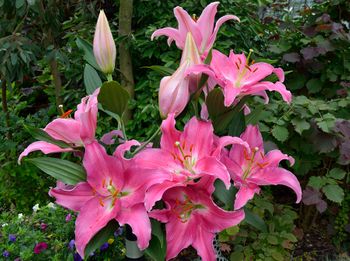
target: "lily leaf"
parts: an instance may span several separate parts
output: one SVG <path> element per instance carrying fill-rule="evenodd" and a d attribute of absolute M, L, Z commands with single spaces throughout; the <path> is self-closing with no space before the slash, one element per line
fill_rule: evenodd
<path fill-rule="evenodd" d="M 66 184 L 73 185 L 86 180 L 86 172 L 82 166 L 75 163 L 69 161 L 56 158 L 44 157 L 34 158 L 25 160 L 30 162 L 47 174 L 62 182 Z"/>
<path fill-rule="evenodd" d="M 86 62 L 87 62 L 96 69 L 99 70 L 101 70 L 100 69 L 95 59 L 93 52 L 93 48 L 91 44 L 85 40 L 81 38 L 78 37 L 76 40 L 76 43 L 79 49 L 81 49 L 84 53 L 84 58 Z"/>
<path fill-rule="evenodd" d="M 123 112 L 126 110 L 128 102 L 130 98 L 128 91 L 117 82 L 115 81 L 109 81 L 111 82 L 107 82 L 103 83 L 99 93 L 98 100 L 104 109 L 116 114 L 122 117 Z"/>
<path fill-rule="evenodd" d="M 85 256 L 87 257 L 98 248 L 108 241 L 108 239 L 112 237 L 114 232 L 118 229 L 119 225 L 117 221 L 116 220 L 112 220 L 102 229 L 90 240 L 85 249 Z"/>
<path fill-rule="evenodd" d="M 175 70 L 164 66 L 154 65 L 152 66 L 145 66 L 141 68 L 145 68 L 150 69 L 164 76 L 168 76 L 173 74 L 175 71 Z"/>
<path fill-rule="evenodd" d="M 97 72 L 93 67 L 88 64 L 86 64 L 84 70 L 84 84 L 86 89 L 86 93 L 88 94 L 92 94 L 97 88 L 101 87 L 102 83 L 102 82 Z"/>
<path fill-rule="evenodd" d="M 267 226 L 263 219 L 261 218 L 257 215 L 250 211 L 250 210 L 246 208 L 244 209 L 245 213 L 245 220 L 246 222 L 254 227 L 259 230 L 263 232 L 268 232 Z"/>
<path fill-rule="evenodd" d="M 53 138 L 47 133 L 43 130 L 42 129 L 29 126 L 25 126 L 25 128 L 28 132 L 28 133 L 32 135 L 32 137 L 36 139 L 37 140 L 44 141 L 58 146 L 62 148 L 70 148 L 70 145 L 64 142 Z"/>

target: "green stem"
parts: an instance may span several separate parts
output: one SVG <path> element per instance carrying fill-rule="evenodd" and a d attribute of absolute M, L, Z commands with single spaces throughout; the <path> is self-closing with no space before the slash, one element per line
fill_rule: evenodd
<path fill-rule="evenodd" d="M 136 156 L 135 155 L 146 147 L 160 132 L 161 128 L 159 126 L 155 133 L 153 133 L 151 137 L 139 147 L 132 153 L 131 152 L 132 156 Z"/>
<path fill-rule="evenodd" d="M 108 74 L 106 75 L 107 79 L 108 82 L 113 81 L 113 77 L 112 74 Z"/>
<path fill-rule="evenodd" d="M 126 133 L 125 126 L 124 122 L 122 118 L 120 118 L 120 124 L 123 135 L 125 141 L 128 140 L 127 137 Z"/>

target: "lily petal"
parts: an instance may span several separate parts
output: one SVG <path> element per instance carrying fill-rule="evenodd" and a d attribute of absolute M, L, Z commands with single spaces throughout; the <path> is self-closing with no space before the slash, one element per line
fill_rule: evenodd
<path fill-rule="evenodd" d="M 260 189 L 256 186 L 255 188 L 251 188 L 244 185 L 240 187 L 238 192 L 237 192 L 234 204 L 234 209 L 237 210 L 241 208 L 246 205 L 246 203 L 254 197 L 255 193 L 259 193 Z"/>
<path fill-rule="evenodd" d="M 79 121 L 72 119 L 55 119 L 47 125 L 44 129 L 44 131 L 48 133 L 54 139 L 63 141 L 67 143 L 76 144 L 81 144 L 82 142 L 81 138 L 80 137 L 80 132 L 81 124 Z"/>
<path fill-rule="evenodd" d="M 210 175 L 214 177 L 218 178 L 223 181 L 227 189 L 229 189 L 231 185 L 230 180 L 230 176 L 224 164 L 223 164 L 215 158 L 213 157 L 205 157 L 203 158 L 197 162 L 196 167 L 196 171 L 198 171 L 202 177 L 203 173 L 205 175 Z"/>
<path fill-rule="evenodd" d="M 249 181 L 256 183 L 258 185 L 284 185 L 292 189 L 296 194 L 297 198 L 296 203 L 300 202 L 302 198 L 302 192 L 299 181 L 298 180 L 294 174 L 289 171 L 282 168 L 271 167 L 267 167 L 255 173 L 250 177 L 249 176 Z"/>
<path fill-rule="evenodd" d="M 85 254 L 85 249 L 90 240 L 104 227 L 105 227 L 110 220 L 114 219 L 116 215 L 120 208 L 117 200 L 113 208 L 108 204 L 101 206 L 99 197 L 95 197 L 91 199 L 81 208 L 75 224 L 75 242 L 77 251 L 83 259 Z"/>
<path fill-rule="evenodd" d="M 167 119 L 162 121 L 161 127 L 162 135 L 160 143 L 162 149 L 173 153 L 174 149 L 175 142 L 180 140 L 180 138 L 181 132 L 176 129 L 175 126 L 176 122 L 174 113 L 172 113 L 168 115 Z"/>
<path fill-rule="evenodd" d="M 131 226 L 133 235 L 136 235 L 138 247 L 142 250 L 148 247 L 151 236 L 151 224 L 147 213 L 143 204 L 141 203 L 129 208 L 123 208 L 116 218 L 120 225 L 127 224 Z"/>
<path fill-rule="evenodd" d="M 119 189 L 123 187 L 124 177 L 123 168 L 120 160 L 107 154 L 103 146 L 96 141 L 90 144 L 87 144 L 85 148 L 85 152 L 83 160 L 83 164 L 87 172 L 87 182 L 97 191 L 102 195 L 107 195 L 104 187 L 112 180 L 114 185 Z"/>
<path fill-rule="evenodd" d="M 20 164 L 22 158 L 26 156 L 30 153 L 34 151 L 38 151 L 39 150 L 45 154 L 55 153 L 73 151 L 73 149 L 71 148 L 62 148 L 56 145 L 43 141 L 37 141 L 32 143 L 20 154 L 20 155 L 18 159 L 18 164 Z"/>
<path fill-rule="evenodd" d="M 50 189 L 49 194 L 51 196 L 55 198 L 56 198 L 56 203 L 64 207 L 78 212 L 85 203 L 94 197 L 94 192 L 90 185 L 86 182 L 83 182 L 79 183 L 71 189 L 65 189 L 58 187 Z"/>
<path fill-rule="evenodd" d="M 178 219 L 174 216 L 171 216 L 168 223 L 166 224 L 166 228 L 167 248 L 166 261 L 176 257 L 181 251 L 189 246 L 193 243 L 193 238 L 195 234 L 196 234 L 198 230 L 194 220 L 193 219 L 188 222 L 183 223 Z"/>
<path fill-rule="evenodd" d="M 271 150 L 266 154 L 264 159 L 268 164 L 269 167 L 278 167 L 279 163 L 283 160 L 287 160 L 289 161 L 291 166 L 293 166 L 295 162 L 294 158 L 285 154 L 284 154 L 279 150 Z"/>
<path fill-rule="evenodd" d="M 201 158 L 209 155 L 213 144 L 213 133 L 214 129 L 211 123 L 200 120 L 199 121 L 196 117 L 192 117 L 189 122 L 185 125 L 184 130 L 182 134 L 180 140 L 181 144 L 185 143 L 185 153 L 192 146 L 192 153 L 197 159 L 201 159 Z"/>
<path fill-rule="evenodd" d="M 197 254 L 201 257 L 202 260 L 217 260 L 215 250 L 213 244 L 214 239 L 215 235 L 213 233 L 209 232 L 202 228 L 203 229 L 198 229 L 198 232 L 196 232 L 195 237 L 193 241 L 192 246 L 197 250 Z"/>

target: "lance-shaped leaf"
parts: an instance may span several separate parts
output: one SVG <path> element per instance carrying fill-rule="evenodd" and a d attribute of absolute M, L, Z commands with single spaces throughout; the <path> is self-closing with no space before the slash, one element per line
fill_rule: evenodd
<path fill-rule="evenodd" d="M 145 66 L 141 68 L 145 68 L 150 69 L 164 76 L 168 76 L 173 74 L 175 71 L 176 70 L 163 66 L 154 65 L 152 66 Z"/>
<path fill-rule="evenodd" d="M 65 160 L 55 158 L 43 157 L 38 158 L 28 159 L 26 160 L 32 163 L 44 172 L 49 175 L 62 182 L 66 184 L 73 185 L 86 180 L 86 174 L 84 169 L 81 165 Z"/>
<path fill-rule="evenodd" d="M 48 133 L 43 130 L 42 129 L 29 126 L 25 126 L 25 128 L 31 136 L 37 140 L 44 141 L 58 146 L 62 148 L 70 148 L 70 145 L 62 141 L 57 140 L 51 137 Z"/>
<path fill-rule="evenodd" d="M 97 88 L 101 87 L 102 83 L 102 82 L 97 72 L 93 67 L 88 64 L 86 64 L 84 70 L 84 84 L 86 89 L 86 93 L 88 94 L 92 94 Z"/>
<path fill-rule="evenodd" d="M 93 49 L 92 44 L 83 39 L 78 37 L 76 40 L 76 43 L 79 49 L 81 49 L 84 53 L 84 58 L 86 62 L 87 62 L 96 69 L 99 70 L 100 70 L 93 53 Z"/>
<path fill-rule="evenodd" d="M 267 232 L 267 226 L 263 219 L 246 208 L 245 207 L 244 213 L 245 211 L 245 221 L 249 224 L 262 232 Z"/>
<path fill-rule="evenodd" d="M 85 256 L 87 257 L 98 248 L 108 241 L 108 239 L 112 237 L 114 232 L 118 229 L 119 225 L 117 221 L 116 220 L 112 220 L 102 229 L 92 238 L 88 244 L 85 249 Z"/>
<path fill-rule="evenodd" d="M 109 81 L 111 82 L 107 82 L 103 83 L 99 93 L 98 100 L 104 109 L 114 113 L 120 116 L 120 118 L 125 110 L 126 110 L 128 102 L 130 98 L 130 96 L 126 89 L 120 85 L 120 84 L 115 81 Z"/>

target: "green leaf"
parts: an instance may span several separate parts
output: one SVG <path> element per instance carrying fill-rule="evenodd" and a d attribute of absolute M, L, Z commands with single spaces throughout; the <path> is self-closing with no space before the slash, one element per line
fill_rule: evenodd
<path fill-rule="evenodd" d="M 243 110 L 240 111 L 234 114 L 230 124 L 229 123 L 229 128 L 228 135 L 233 136 L 240 136 L 245 129 L 246 129 L 245 116 L 243 112 Z"/>
<path fill-rule="evenodd" d="M 306 86 L 309 91 L 309 93 L 315 93 L 319 92 L 322 88 L 322 84 L 323 84 L 321 80 L 316 78 L 312 78 L 314 79 L 310 79 L 306 84 Z"/>
<path fill-rule="evenodd" d="M 245 213 L 245 221 L 252 226 L 259 230 L 263 232 L 268 232 L 267 226 L 263 219 L 262 219 L 257 215 L 252 212 L 246 208 L 244 209 Z"/>
<path fill-rule="evenodd" d="M 102 82 L 97 72 L 93 67 L 88 64 L 86 64 L 84 70 L 84 84 L 86 89 L 86 93 L 88 94 L 92 94 L 97 88 L 101 87 L 102 83 Z"/>
<path fill-rule="evenodd" d="M 326 178 L 325 180 L 323 177 L 315 176 L 311 176 L 308 183 L 308 186 L 310 186 L 316 189 L 320 189 L 326 184 L 327 184 Z"/>
<path fill-rule="evenodd" d="M 85 249 L 85 256 L 87 257 L 93 252 L 107 242 L 109 238 L 113 237 L 114 232 L 116 231 L 119 226 L 118 222 L 116 220 L 112 220 L 103 228 L 90 240 Z"/>
<path fill-rule="evenodd" d="M 328 199 L 339 204 L 343 201 L 344 197 L 344 192 L 342 188 L 338 185 L 327 185 L 323 187 L 322 190 Z"/>
<path fill-rule="evenodd" d="M 34 158 L 25 160 L 30 162 L 47 174 L 62 182 L 66 184 L 73 185 L 86 180 L 86 174 L 84 168 L 80 165 L 71 162 L 67 160 L 58 159 L 58 158 L 41 157 L 39 158 Z"/>
<path fill-rule="evenodd" d="M 233 207 L 233 201 L 236 190 L 234 186 L 230 186 L 230 188 L 231 189 L 227 190 L 224 184 L 221 180 L 217 179 L 214 184 L 215 187 L 214 196 L 221 201 L 221 202 L 225 204 L 225 209 L 232 209 Z"/>
<path fill-rule="evenodd" d="M 230 227 L 226 229 L 226 233 L 231 236 L 232 236 L 236 235 L 239 231 L 239 226 L 232 226 L 234 227 Z"/>
<path fill-rule="evenodd" d="M 263 111 L 266 107 L 266 105 L 258 105 L 260 106 L 256 106 L 254 110 L 249 114 L 246 117 L 246 123 L 247 125 L 251 124 L 256 125 L 260 119 L 260 117 Z"/>
<path fill-rule="evenodd" d="M 163 66 L 154 65 L 152 66 L 145 66 L 141 68 L 147 68 L 152 70 L 164 76 L 167 76 L 172 75 L 175 71 L 176 70 Z"/>
<path fill-rule="evenodd" d="M 162 248 L 165 246 L 163 245 L 165 241 L 164 234 L 162 230 L 161 223 L 154 219 L 151 219 L 152 234 L 156 236 L 158 239 L 160 243 Z"/>
<path fill-rule="evenodd" d="M 327 175 L 327 176 L 338 180 L 342 180 L 346 175 L 347 173 L 343 169 L 337 168 L 333 168 Z"/>
<path fill-rule="evenodd" d="M 76 40 L 76 43 L 79 49 L 81 49 L 84 53 L 84 58 L 89 64 L 95 68 L 95 69 L 100 70 L 100 69 L 95 59 L 93 52 L 93 48 L 91 44 L 83 39 L 78 37 Z"/>
<path fill-rule="evenodd" d="M 25 4 L 25 0 L 16 0 L 16 5 L 15 3 L 16 9 L 22 8 L 21 7 Z"/>
<path fill-rule="evenodd" d="M 272 235 L 268 235 L 267 238 L 268 243 L 272 245 L 277 245 L 278 243 L 278 238 L 276 236 Z"/>
<path fill-rule="evenodd" d="M 120 84 L 115 81 L 109 81 L 111 82 L 107 82 L 103 83 L 99 93 L 98 100 L 104 109 L 114 113 L 122 117 L 123 112 L 126 110 L 128 102 L 130 98 L 130 96 L 126 89 L 120 85 Z"/>
<path fill-rule="evenodd" d="M 230 261 L 242 261 L 246 260 L 244 258 L 244 254 L 240 251 L 236 251 L 232 253 L 231 253 L 230 257 Z"/>
<path fill-rule="evenodd" d="M 53 138 L 43 130 L 39 128 L 35 128 L 30 126 L 26 126 L 25 124 L 25 128 L 31 136 L 37 140 L 44 141 L 58 146 L 62 148 L 70 148 L 70 145 L 62 141 L 57 140 Z"/>
<path fill-rule="evenodd" d="M 166 250 L 166 243 L 164 240 L 163 244 L 161 243 L 160 242 L 156 236 L 152 235 L 152 237 L 150 241 L 149 246 L 145 251 L 145 254 L 149 256 L 152 260 L 156 261 L 161 260 L 165 260 Z M 163 245 L 164 247 L 161 246 Z"/>
<path fill-rule="evenodd" d="M 278 261 L 282 261 L 285 260 L 283 256 L 280 252 L 274 251 L 275 252 L 271 252 L 273 253 L 271 254 L 274 259 Z"/>
<path fill-rule="evenodd" d="M 283 142 L 287 140 L 289 134 L 287 128 L 286 128 L 282 126 L 275 125 L 272 130 L 272 135 L 279 141 Z"/>
<path fill-rule="evenodd" d="M 302 119 L 294 118 L 295 119 L 291 119 L 293 120 L 291 121 L 295 128 L 295 131 L 299 133 L 301 135 L 304 130 L 306 130 L 310 129 L 311 125 L 307 121 Z"/>
<path fill-rule="evenodd" d="M 239 111 L 244 103 L 245 103 L 246 99 L 244 98 L 234 107 L 224 107 L 224 97 L 222 92 L 220 88 L 216 88 L 210 92 L 207 97 L 206 102 L 207 107 L 209 115 L 212 120 L 216 134 L 225 132 L 232 121 L 234 117 Z"/>

